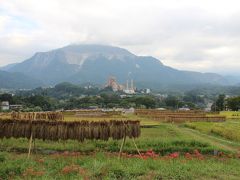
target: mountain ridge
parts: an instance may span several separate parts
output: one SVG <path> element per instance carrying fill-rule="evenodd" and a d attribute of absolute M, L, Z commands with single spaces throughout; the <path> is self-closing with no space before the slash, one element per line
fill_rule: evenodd
<path fill-rule="evenodd" d="M 1 70 L 0 71 L 0 88 L 11 89 L 30 89 L 35 88 L 39 86 L 41 86 L 44 84 L 40 81 L 25 75 L 21 73 L 15 72 L 13 72 L 13 73 Z"/>
<path fill-rule="evenodd" d="M 71 45 L 45 52 L 38 52 L 28 59 L 11 67 L 8 68 L 7 72 L 19 72 L 44 82 L 48 85 L 53 85 L 65 81 L 73 83 L 84 83 L 88 82 L 100 84 L 105 83 L 109 76 L 114 76 L 122 83 L 126 82 L 127 79 L 133 79 L 138 84 L 151 84 L 155 83 L 156 85 L 169 84 L 214 84 L 227 85 L 228 81 L 223 77 L 214 73 L 203 73 L 191 71 L 182 71 L 166 66 L 159 60 L 150 56 L 138 56 L 125 49 L 113 46 L 101 45 L 93 45 L 89 44 L 87 45 Z"/>

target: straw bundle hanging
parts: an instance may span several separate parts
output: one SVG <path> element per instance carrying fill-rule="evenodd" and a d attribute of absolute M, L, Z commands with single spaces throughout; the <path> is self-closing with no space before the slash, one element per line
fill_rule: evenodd
<path fill-rule="evenodd" d="M 39 120 L 50 120 L 54 121 L 59 120 L 64 120 L 64 116 L 62 112 L 12 112 L 11 117 L 12 119 L 23 120 L 30 120 L 34 119 Z"/>
<path fill-rule="evenodd" d="M 8 138 L 13 137 L 18 138 L 22 137 L 25 138 L 29 138 L 32 133 L 33 138 L 45 140 L 51 140 L 56 141 L 60 139 L 63 140 L 71 139 L 74 140 L 83 141 L 86 139 L 106 140 L 106 141 L 110 138 L 117 139 L 115 140 L 121 139 L 125 136 L 132 138 L 136 138 L 140 136 L 140 121 L 99 121 L 95 122 L 83 121 L 76 121 L 72 122 L 56 121 L 36 120 L 32 121 L 26 120 L 0 120 L 0 138 L 4 138 L 4 137 Z"/>

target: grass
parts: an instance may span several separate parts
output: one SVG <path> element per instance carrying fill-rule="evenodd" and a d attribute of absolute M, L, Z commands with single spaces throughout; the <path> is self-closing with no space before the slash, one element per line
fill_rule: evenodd
<path fill-rule="evenodd" d="M 231 120 L 230 122 L 228 119 L 228 121 L 220 123 L 208 122 L 199 122 L 185 123 L 185 126 L 190 128 L 195 129 L 207 134 L 211 134 L 215 135 L 220 136 L 226 139 L 238 142 L 240 142 L 240 122 Z"/>
<path fill-rule="evenodd" d="M 235 158 L 216 158 L 212 155 L 215 149 L 229 154 L 238 153 L 240 146 L 239 140 L 236 138 L 239 133 L 240 121 L 236 120 L 229 120 L 223 123 L 201 122 L 186 123 L 185 126 L 161 122 L 147 118 L 138 117 L 134 115 L 129 115 L 106 118 L 82 118 L 76 117 L 72 114 L 65 114 L 65 121 L 78 120 L 98 120 L 125 119 L 140 120 L 143 127 L 141 130 L 141 137 L 136 140 L 136 144 L 142 153 L 152 148 L 161 158 L 144 160 L 137 158 L 124 158 L 119 161 L 116 155 L 120 148 L 121 142 L 113 140 L 105 141 L 100 140 L 79 142 L 71 140 L 65 141 L 56 141 L 58 142 L 37 140 L 35 141 L 36 145 L 30 159 L 26 160 L 26 155 L 28 148 L 28 140 L 23 138 L 17 139 L 0 139 L 0 179 L 145 179 L 227 179 L 239 179 L 240 175 L 240 160 Z M 188 160 L 182 156 L 187 152 L 193 152 L 196 148 L 207 157 L 203 160 L 194 159 Z M 126 153 L 137 153 L 136 149 L 131 139 L 127 139 L 123 151 Z M 162 158 L 172 152 L 180 152 L 181 157 L 176 159 L 168 159 Z M 227 138 L 230 143 L 224 143 Z M 226 136 L 226 132 L 232 136 Z M 76 155 L 73 154 L 77 152 L 81 152 Z M 216 133 L 218 129 L 220 133 Z"/>
<path fill-rule="evenodd" d="M 225 116 L 229 119 L 240 119 L 240 112 L 238 111 L 221 111 L 219 115 Z"/>
<path fill-rule="evenodd" d="M 134 158 L 125 158 L 118 160 L 116 156 L 112 156 L 102 153 L 97 153 L 92 156 L 85 156 L 81 155 L 77 156 L 52 155 L 48 156 L 42 155 L 36 155 L 27 160 L 25 154 L 17 155 L 19 154 L 11 154 L 5 153 L 4 155 L 5 159 L 0 163 L 0 177 L 3 179 L 78 179 L 238 179 L 240 176 L 240 161 L 237 159 L 218 159 L 210 157 L 203 160 L 194 159 L 192 160 L 186 160 L 185 158 L 181 157 L 177 159 L 149 159 L 145 160 Z"/>
<path fill-rule="evenodd" d="M 226 139 L 238 142 L 240 142 L 240 122 L 238 121 L 228 121 L 220 123 L 208 122 L 199 122 L 185 123 L 185 126 L 190 128 L 195 129 L 207 134 L 211 134 L 220 136 Z"/>

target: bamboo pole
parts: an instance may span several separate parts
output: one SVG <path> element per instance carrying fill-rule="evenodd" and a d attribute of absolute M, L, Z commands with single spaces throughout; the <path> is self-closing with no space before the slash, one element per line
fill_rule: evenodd
<path fill-rule="evenodd" d="M 119 160 L 121 157 L 123 148 L 125 144 L 126 139 L 126 135 L 125 134 L 120 148 L 119 154 L 119 158 L 118 156 Z"/>
<path fill-rule="evenodd" d="M 29 142 L 28 154 L 27 158 L 29 159 L 30 155 L 31 155 L 31 151 L 33 138 L 32 125 L 32 120 L 30 121 L 31 125 L 31 134 Z M 35 120 L 36 116 L 35 111 L 33 114 L 33 120 Z M 34 142 L 34 144 L 35 144 L 35 143 Z M 35 145 L 34 146 L 35 148 Z"/>
<path fill-rule="evenodd" d="M 31 153 L 32 141 L 32 131 L 31 134 L 29 142 L 28 154 L 27 158 L 29 159 Z"/>
<path fill-rule="evenodd" d="M 135 144 L 135 140 L 136 139 L 132 138 L 134 144 L 137 151 L 141 158 L 143 158 L 138 148 L 136 142 Z"/>

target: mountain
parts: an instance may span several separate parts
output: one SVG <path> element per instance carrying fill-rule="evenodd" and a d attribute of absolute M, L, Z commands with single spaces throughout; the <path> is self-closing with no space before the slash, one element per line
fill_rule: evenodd
<path fill-rule="evenodd" d="M 11 67 L 7 67 L 9 72 L 20 72 L 32 77 L 43 81 L 48 85 L 53 85 L 64 81 L 74 83 L 84 83 L 89 82 L 99 84 L 104 84 L 107 80 L 109 76 L 115 76 L 120 83 L 125 83 L 127 79 L 134 79 L 135 82 L 142 87 L 148 87 L 177 84 L 181 85 L 202 84 L 228 84 L 227 80 L 218 74 L 210 73 L 203 73 L 187 71 L 181 71 L 164 65 L 156 58 L 149 56 L 137 56 L 126 50 L 118 47 L 99 45 L 70 45 L 65 47 L 47 52 L 39 52 L 28 59 Z"/>
<path fill-rule="evenodd" d="M 33 78 L 27 76 L 21 73 L 19 73 L 13 72 L 13 73 L 0 70 L 0 88 L 11 89 L 30 89 L 38 87 L 43 85 L 40 81 Z"/>
<path fill-rule="evenodd" d="M 3 67 L 0 67 L 0 70 L 7 71 L 19 63 L 11 63 L 13 64 L 9 64 Z"/>
<path fill-rule="evenodd" d="M 225 79 L 230 83 L 234 85 L 239 86 L 240 84 L 240 76 L 239 75 L 231 76 L 227 75 L 229 76 L 224 76 Z"/>

